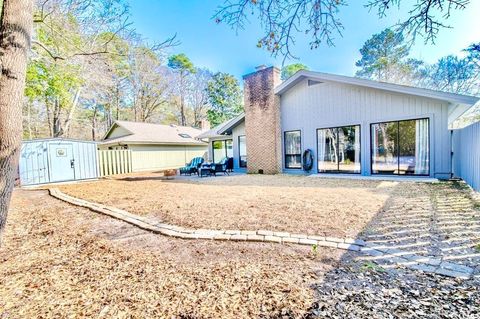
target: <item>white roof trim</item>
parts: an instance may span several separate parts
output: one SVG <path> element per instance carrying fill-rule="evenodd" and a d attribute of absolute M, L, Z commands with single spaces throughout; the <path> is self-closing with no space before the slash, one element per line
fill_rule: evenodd
<path fill-rule="evenodd" d="M 126 128 L 117 121 L 115 121 L 108 130 L 105 134 L 102 139 L 103 140 L 107 139 L 108 137 L 111 133 L 116 127 L 121 127 L 131 134 L 133 134 L 133 132 L 132 132 Z"/>
<path fill-rule="evenodd" d="M 231 129 L 238 125 L 245 117 L 245 113 L 241 112 L 243 113 L 241 113 L 235 117 L 222 123 L 211 129 L 197 136 L 197 139 L 203 139 L 214 138 L 218 137 L 225 136 L 224 133 L 230 129 Z"/>
<path fill-rule="evenodd" d="M 400 93 L 447 101 L 453 104 L 464 104 L 472 107 L 480 98 L 472 96 L 463 95 L 432 90 L 396 84 L 381 82 L 359 78 L 311 71 L 304 70 L 300 70 L 287 80 L 275 88 L 275 93 L 281 95 L 304 79 L 309 79 L 317 81 L 329 81 L 361 86 L 366 87 Z"/>
<path fill-rule="evenodd" d="M 236 126 L 245 118 L 245 114 L 243 113 L 242 113 L 237 116 L 229 121 L 216 132 L 220 135 L 222 135 L 223 134 L 230 129 L 234 128 Z"/>

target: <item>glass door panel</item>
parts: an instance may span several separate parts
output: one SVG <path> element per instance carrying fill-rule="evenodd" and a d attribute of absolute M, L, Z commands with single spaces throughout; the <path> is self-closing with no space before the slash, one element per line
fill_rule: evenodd
<path fill-rule="evenodd" d="M 398 122 L 390 122 L 388 123 L 372 124 L 372 173 L 379 174 L 396 174 L 398 171 Z"/>
<path fill-rule="evenodd" d="M 339 165 L 338 170 L 344 173 L 360 173 L 360 126 L 348 126 L 346 127 L 342 127 L 338 129 L 339 147 Z"/>

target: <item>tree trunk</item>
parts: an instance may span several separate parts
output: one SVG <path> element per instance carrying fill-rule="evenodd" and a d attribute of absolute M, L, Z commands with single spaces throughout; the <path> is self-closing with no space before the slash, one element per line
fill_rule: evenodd
<path fill-rule="evenodd" d="M 82 88 L 83 87 L 80 87 L 76 90 L 73 102 L 70 109 L 66 120 L 65 119 L 64 127 L 64 131 L 66 136 L 69 137 L 69 132 L 71 121 L 73 120 L 73 116 L 76 109 Z"/>
<path fill-rule="evenodd" d="M 54 102 L 53 121 L 53 137 L 58 137 L 62 136 L 63 132 L 61 122 L 60 116 L 61 112 L 61 107 L 57 98 Z"/>
<path fill-rule="evenodd" d="M 48 99 L 45 99 L 46 110 L 49 133 L 50 136 L 53 136 L 52 117 L 52 114 L 50 102 L 49 103 Z"/>
<path fill-rule="evenodd" d="M 180 75 L 180 106 L 181 126 L 185 126 L 186 124 L 185 112 L 184 99 L 184 75 L 182 72 Z"/>
<path fill-rule="evenodd" d="M 97 107 L 95 103 L 95 105 L 92 120 L 92 140 L 95 141 L 96 139 L 96 135 L 97 119 L 96 120 L 97 112 Z"/>
<path fill-rule="evenodd" d="M 119 96 L 120 92 L 119 88 L 119 84 L 117 81 L 116 86 L 116 114 L 115 118 L 118 122 L 119 118 L 119 111 L 120 105 Z M 109 127 L 113 124 L 111 123 L 110 122 Z"/>
<path fill-rule="evenodd" d="M 6 222 L 11 197 L 17 172 L 21 144 L 22 130 L 22 108 L 26 74 L 27 58 L 30 48 L 33 23 L 33 0 L 4 0 L 1 17 L 0 28 L 0 151 L 0 241 Z"/>
<path fill-rule="evenodd" d="M 31 121 L 32 123 L 31 111 L 32 103 L 33 102 L 29 101 L 27 103 L 27 125 L 28 139 L 32 139 L 32 126 Z"/>

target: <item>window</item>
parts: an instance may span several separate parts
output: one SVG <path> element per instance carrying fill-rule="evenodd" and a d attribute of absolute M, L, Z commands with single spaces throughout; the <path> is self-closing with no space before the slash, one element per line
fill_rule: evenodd
<path fill-rule="evenodd" d="M 371 124 L 371 162 L 372 174 L 405 175 L 429 175 L 429 119 L 416 119 L 414 120 L 409 120 L 388 122 Z"/>
<path fill-rule="evenodd" d="M 327 172 L 338 173 L 360 173 L 361 164 L 360 159 L 360 125 L 355 125 L 353 126 L 347 126 L 322 129 L 317 129 L 317 164 L 318 172 L 323 173 Z"/>
<path fill-rule="evenodd" d="M 228 157 L 233 157 L 233 142 L 230 138 L 229 140 L 224 140 L 214 141 L 212 142 L 213 154 L 213 162 L 217 163 L 221 161 L 223 158 Z"/>
<path fill-rule="evenodd" d="M 285 160 L 285 168 L 301 169 L 301 131 L 288 131 L 284 133 Z"/>
<path fill-rule="evenodd" d="M 247 159 L 246 140 L 246 136 L 240 136 L 238 137 L 239 153 L 239 166 L 243 168 L 247 167 Z"/>

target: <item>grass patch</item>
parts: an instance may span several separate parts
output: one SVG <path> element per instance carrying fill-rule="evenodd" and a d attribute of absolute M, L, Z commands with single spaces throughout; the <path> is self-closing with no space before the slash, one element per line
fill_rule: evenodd
<path fill-rule="evenodd" d="M 368 261 L 361 266 L 360 270 L 364 272 L 367 271 L 383 272 L 387 271 L 382 267 L 373 262 L 369 261 Z"/>

